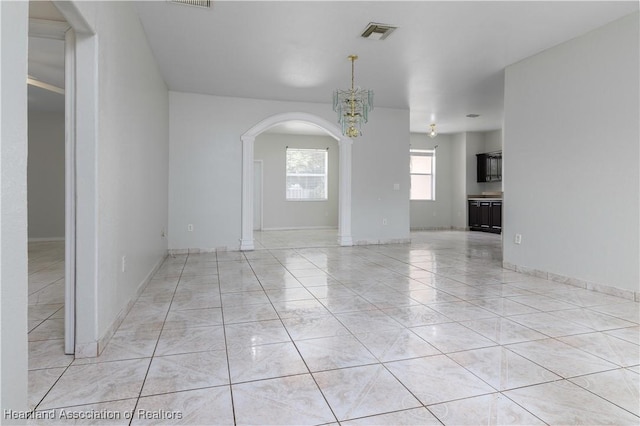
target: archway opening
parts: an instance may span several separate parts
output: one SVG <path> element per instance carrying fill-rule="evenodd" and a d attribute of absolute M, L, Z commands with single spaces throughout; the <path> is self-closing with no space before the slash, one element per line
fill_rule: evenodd
<path fill-rule="evenodd" d="M 271 129 L 292 125 L 287 123 L 298 123 L 297 126 L 303 125 L 307 127 L 311 126 L 338 141 L 338 198 L 337 202 L 338 220 L 338 244 L 342 246 L 352 246 L 351 224 L 351 139 L 342 135 L 338 127 L 324 119 L 315 115 L 301 112 L 294 112 L 274 115 L 263 120 L 258 123 L 241 136 L 243 146 L 242 195 L 242 234 L 240 250 L 255 250 L 254 229 L 256 225 L 255 217 L 256 189 L 255 172 L 254 165 L 255 141 L 256 137 Z"/>

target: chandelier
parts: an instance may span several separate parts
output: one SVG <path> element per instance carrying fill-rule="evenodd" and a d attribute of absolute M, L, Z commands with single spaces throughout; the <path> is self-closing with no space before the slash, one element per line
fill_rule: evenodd
<path fill-rule="evenodd" d="M 333 109 L 338 113 L 338 121 L 341 126 L 343 135 L 352 138 L 362 135 L 361 128 L 362 124 L 368 121 L 368 112 L 373 109 L 373 91 L 354 86 L 354 64 L 358 57 L 357 55 L 349 55 L 348 58 L 352 63 L 351 70 L 351 88 L 346 90 L 335 90 L 333 97 Z"/>

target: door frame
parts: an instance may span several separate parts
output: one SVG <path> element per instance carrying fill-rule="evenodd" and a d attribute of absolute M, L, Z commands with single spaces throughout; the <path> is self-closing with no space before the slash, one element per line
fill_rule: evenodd
<path fill-rule="evenodd" d="M 64 42 L 64 77 L 65 81 L 64 98 L 64 120 L 65 138 L 64 151 L 65 163 L 64 167 L 65 207 L 65 251 L 64 320 L 64 354 L 75 354 L 75 323 L 76 259 L 76 173 L 75 150 L 76 144 L 75 97 L 75 32 L 67 22 L 54 21 L 29 18 L 29 37 L 59 40 Z"/>
<path fill-rule="evenodd" d="M 97 307 L 98 255 L 98 177 L 98 89 L 99 85 L 98 74 L 99 60 L 97 35 L 75 3 L 64 0 L 51 0 L 65 18 L 70 28 L 65 35 L 65 121 L 65 148 L 69 148 L 65 154 L 66 170 L 65 196 L 66 222 L 65 238 L 70 244 L 65 246 L 66 257 L 65 272 L 69 277 L 65 282 L 65 302 L 69 302 L 70 317 L 65 317 L 65 352 L 74 354 L 76 358 L 98 356 L 98 311 Z"/>
<path fill-rule="evenodd" d="M 75 152 L 76 146 L 75 117 L 75 34 L 72 28 L 65 33 L 65 303 L 64 307 L 65 313 L 65 329 L 64 338 L 65 354 L 75 354 L 76 320 L 75 298 L 76 290 L 76 164 Z"/>

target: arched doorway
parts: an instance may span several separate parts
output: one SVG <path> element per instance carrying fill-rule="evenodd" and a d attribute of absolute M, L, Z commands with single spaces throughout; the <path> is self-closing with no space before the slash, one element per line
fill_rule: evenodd
<path fill-rule="evenodd" d="M 342 134 L 339 128 L 331 122 L 312 114 L 301 112 L 292 112 L 273 115 L 259 122 L 241 136 L 242 146 L 242 212 L 240 250 L 254 250 L 253 225 L 253 218 L 254 212 L 253 208 L 254 192 L 253 184 L 254 174 L 254 144 L 256 136 L 276 125 L 290 121 L 301 121 L 315 125 L 323 129 L 330 135 L 338 140 L 339 150 L 339 183 L 338 220 L 338 244 L 342 246 L 353 246 L 351 231 L 351 162 L 352 140 Z"/>

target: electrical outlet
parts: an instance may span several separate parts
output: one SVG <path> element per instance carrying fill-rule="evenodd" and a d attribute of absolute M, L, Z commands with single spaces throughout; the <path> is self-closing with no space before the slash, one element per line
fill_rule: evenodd
<path fill-rule="evenodd" d="M 189 232 L 193 232 L 194 229 L 193 224 L 189 224 L 187 225 L 187 229 Z"/>
<path fill-rule="evenodd" d="M 514 239 L 514 243 L 517 244 L 521 244 L 522 240 L 522 235 L 520 234 L 515 234 Z"/>
<path fill-rule="evenodd" d="M 383 218 L 382 221 L 382 225 L 387 225 L 388 223 L 387 218 Z"/>
<path fill-rule="evenodd" d="M 123 273 L 126 271 L 126 256 L 122 256 L 121 263 L 121 269 Z"/>

